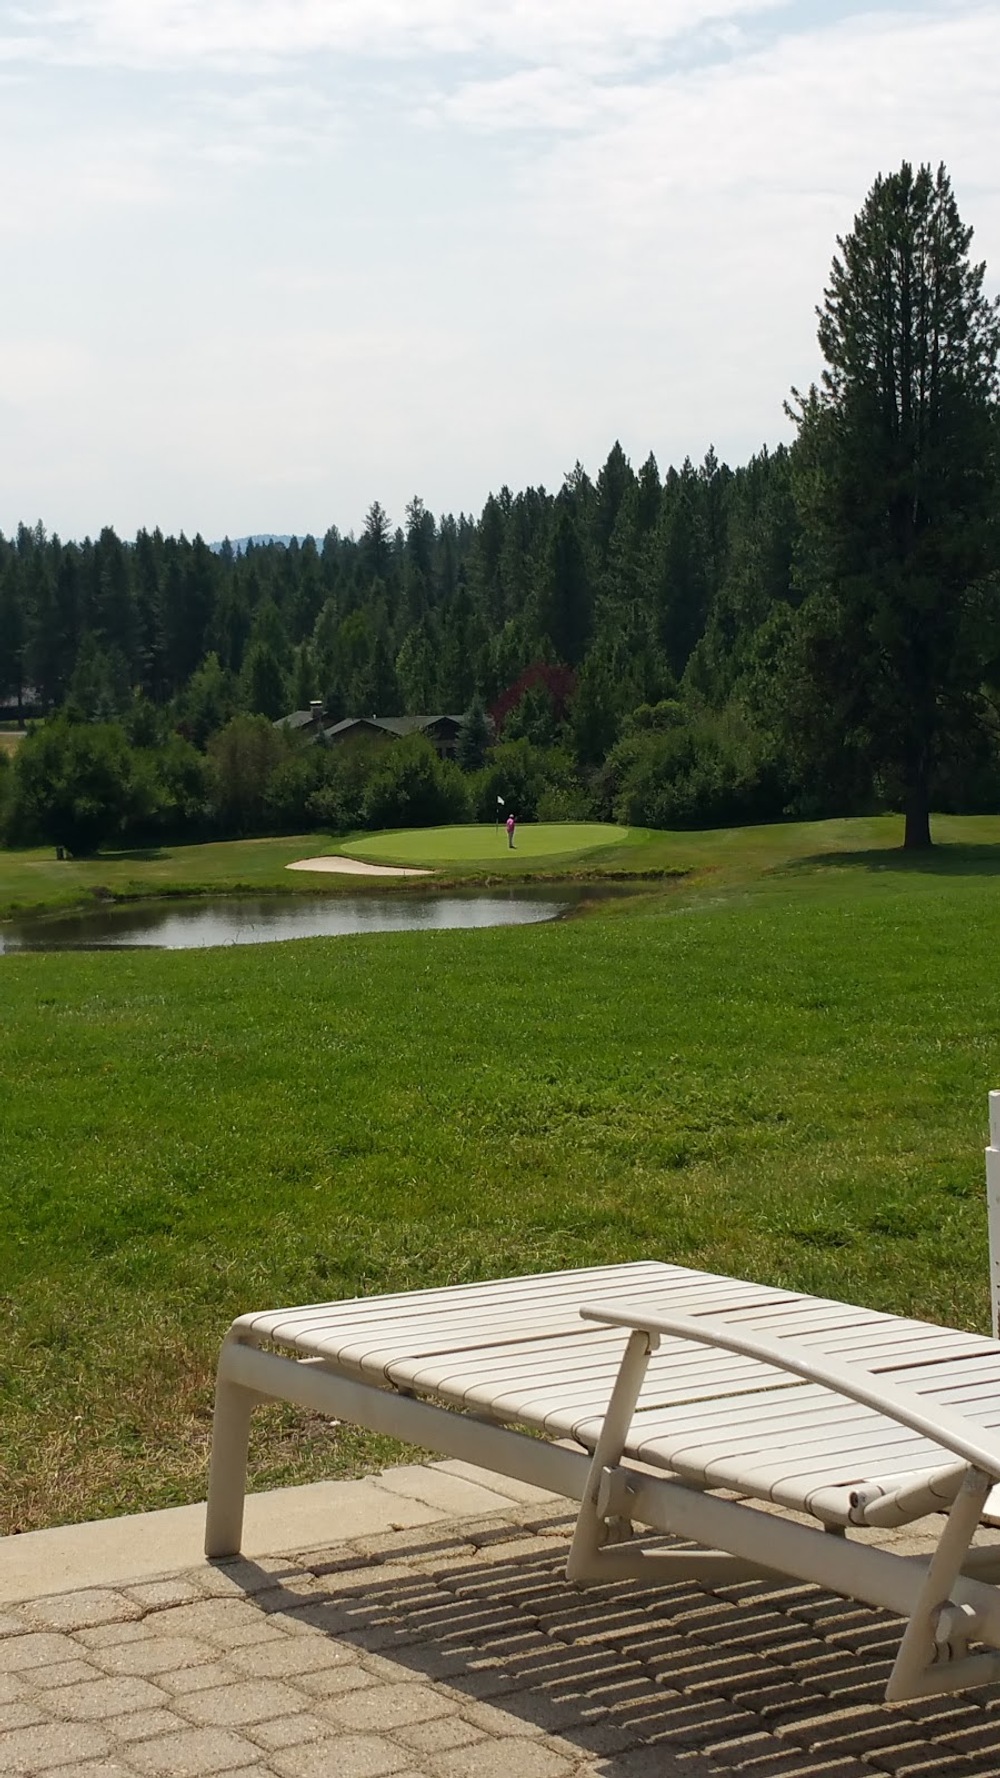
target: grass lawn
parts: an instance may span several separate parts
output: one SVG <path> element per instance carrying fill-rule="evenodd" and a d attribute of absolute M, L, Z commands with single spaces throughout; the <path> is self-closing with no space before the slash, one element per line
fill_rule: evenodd
<path fill-rule="evenodd" d="M 949 844 L 922 861 L 890 849 L 900 825 L 844 824 L 640 838 L 635 856 L 691 869 L 692 875 L 567 924 L 480 931 L 394 934 L 187 953 L 15 954 L 0 958 L 5 1026 L 0 1062 L 3 1490 L 4 1530 L 197 1499 L 204 1493 L 214 1355 L 229 1319 L 245 1309 L 646 1254 L 982 1328 L 989 1325 L 983 1154 L 987 1089 L 1000 1084 L 1000 1009 L 992 964 L 1000 939 L 1000 822 L 937 822 Z M 262 1487 L 375 1465 L 391 1453 L 385 1442 L 275 1407 L 259 1418 L 252 1483 Z M 121 862 L 123 873 L 162 869 L 158 883 L 281 882 L 285 861 L 328 848 L 300 838 Z M 0 892 L 20 865 L 0 853 Z"/>
<path fill-rule="evenodd" d="M 94 899 L 268 891 L 297 892 L 329 888 L 331 879 L 308 878 L 286 871 L 287 864 L 322 850 L 322 843 L 313 835 L 156 847 L 143 850 L 105 851 L 91 858 L 57 860 L 53 847 L 0 851 L 0 917 L 14 912 L 78 906 Z"/>
<path fill-rule="evenodd" d="M 1000 817 L 935 817 L 934 833 L 942 843 L 929 861 L 912 861 L 901 855 L 902 819 L 883 817 L 699 832 L 666 832 L 591 824 L 521 824 L 513 853 L 492 827 L 472 826 L 333 837 L 311 834 L 102 852 L 93 858 L 57 860 L 53 849 L 0 850 L 0 914 L 81 906 L 95 899 L 235 893 L 359 893 L 364 880 L 328 873 L 290 873 L 286 866 L 298 860 L 338 852 L 380 863 L 417 864 L 436 871 L 440 881 L 487 881 L 499 875 L 683 877 L 691 894 L 760 891 L 792 874 L 801 882 L 812 873 L 824 878 L 833 870 L 889 870 L 917 876 L 976 871 L 1000 844 Z"/>
<path fill-rule="evenodd" d="M 443 881 L 512 875 L 600 873 L 610 867 L 617 871 L 670 873 L 684 870 L 685 838 L 597 824 L 526 824 L 519 826 L 515 851 L 509 849 L 503 828 L 467 826 L 332 838 L 315 834 L 102 852 L 91 858 L 57 860 L 53 847 L 0 851 L 0 915 L 78 905 L 95 899 L 273 891 L 285 893 L 359 893 L 364 880 L 327 873 L 289 873 L 286 866 L 295 861 L 337 852 L 378 863 L 419 864 L 436 871 Z"/>

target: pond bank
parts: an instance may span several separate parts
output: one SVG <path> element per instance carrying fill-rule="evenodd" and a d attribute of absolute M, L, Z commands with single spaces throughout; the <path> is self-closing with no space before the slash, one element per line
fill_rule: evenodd
<path fill-rule="evenodd" d="M 98 907 L 13 917 L 0 925 L 0 955 L 75 950 L 167 949 L 178 950 L 265 944 L 312 937 L 337 937 L 388 932 L 463 930 L 542 923 L 564 917 L 594 903 L 627 893 L 622 887 L 533 885 L 529 888 L 497 887 L 488 892 L 465 887 L 448 891 L 423 885 L 419 893 L 395 894 L 383 884 L 380 891 L 333 896 L 309 895 L 227 896 L 108 902 Z"/>

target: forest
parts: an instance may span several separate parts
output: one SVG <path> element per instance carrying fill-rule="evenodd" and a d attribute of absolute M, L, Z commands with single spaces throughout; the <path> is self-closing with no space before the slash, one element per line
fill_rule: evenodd
<path fill-rule="evenodd" d="M 526 819 L 595 818 L 656 827 L 714 826 L 902 808 L 908 845 L 930 844 L 930 810 L 976 811 L 1000 807 L 1000 453 L 998 300 L 988 298 L 944 169 L 904 166 L 876 183 L 837 254 L 819 314 L 822 383 L 789 401 L 795 438 L 732 469 L 714 455 L 662 471 L 652 454 L 636 469 L 616 442 L 593 477 L 578 463 L 559 487 L 490 493 L 479 516 L 436 516 L 415 496 L 398 526 L 375 499 L 359 533 L 234 547 L 151 532 L 66 543 L 37 524 L 0 539 L 0 709 L 29 732 L 11 761 L 0 752 L 0 836 L 10 845 L 52 840 L 74 850 L 151 838 L 491 819 L 500 794 Z M 372 748 L 307 741 L 280 721 L 320 700 L 329 724 L 345 716 L 451 713 L 465 717 L 457 760 L 441 760 L 422 736 Z"/>

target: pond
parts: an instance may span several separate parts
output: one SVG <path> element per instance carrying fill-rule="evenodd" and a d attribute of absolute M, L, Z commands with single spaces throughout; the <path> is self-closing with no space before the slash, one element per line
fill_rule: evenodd
<path fill-rule="evenodd" d="M 564 887 L 468 893 L 374 894 L 235 898 L 114 904 L 67 913 L 18 917 L 0 925 L 0 953 L 117 948 L 183 949 L 268 943 L 300 938 L 415 930 L 473 928 L 536 923 L 557 919 L 583 898 L 584 890 Z"/>

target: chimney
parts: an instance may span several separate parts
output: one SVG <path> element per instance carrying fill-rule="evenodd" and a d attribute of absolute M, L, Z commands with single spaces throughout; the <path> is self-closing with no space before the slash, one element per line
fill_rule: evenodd
<path fill-rule="evenodd" d="M 323 715 L 323 704 L 322 700 L 315 700 L 310 700 L 309 708 L 310 720 L 318 726 L 322 723 Z"/>

